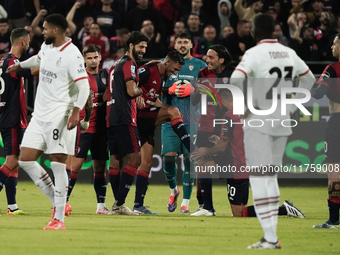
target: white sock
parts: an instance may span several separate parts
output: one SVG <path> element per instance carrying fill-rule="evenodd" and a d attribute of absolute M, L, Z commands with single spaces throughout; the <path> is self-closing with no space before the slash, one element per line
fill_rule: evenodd
<path fill-rule="evenodd" d="M 105 203 L 97 203 L 97 211 L 105 207 Z"/>
<path fill-rule="evenodd" d="M 277 179 L 277 175 L 274 176 L 268 179 L 268 185 L 271 197 L 279 197 L 276 203 L 275 202 L 271 203 L 270 202 L 271 210 L 272 212 L 276 212 L 273 214 L 277 214 L 276 216 L 271 216 L 273 227 L 276 233 L 277 226 L 278 222 L 278 210 L 280 204 L 279 203 L 280 197 L 280 193 Z M 277 237 L 276 238 L 277 240 Z"/>
<path fill-rule="evenodd" d="M 8 205 L 8 209 L 10 209 L 12 211 L 19 209 L 18 208 L 17 204 L 10 204 L 12 205 Z"/>
<path fill-rule="evenodd" d="M 55 219 L 59 220 L 60 222 L 64 222 L 64 218 L 65 210 L 66 200 L 68 185 L 68 178 L 66 170 L 66 164 L 61 163 L 57 162 L 51 162 L 51 167 L 54 175 L 55 181 L 55 189 L 54 193 L 55 207 Z"/>
<path fill-rule="evenodd" d="M 40 164 L 39 164 L 35 161 L 19 161 L 19 164 L 22 169 L 27 173 L 34 182 L 39 189 L 49 198 L 53 205 L 54 206 L 55 206 L 54 201 L 54 186 L 52 181 L 50 177 L 46 171 L 42 168 Z"/>
<path fill-rule="evenodd" d="M 189 205 L 190 199 L 183 199 L 181 206 L 182 208 L 182 206 L 186 206 L 189 207 Z"/>
<path fill-rule="evenodd" d="M 276 227 L 274 224 L 275 220 L 271 219 L 274 217 L 277 217 L 277 212 L 278 208 L 279 198 L 276 194 L 271 194 L 272 190 L 269 190 L 272 185 L 268 185 L 272 181 L 272 177 L 264 176 L 266 177 L 257 177 L 251 176 L 249 178 L 253 196 L 254 203 L 254 207 L 259 221 L 264 232 L 264 237 L 268 242 L 277 243 Z M 271 204 L 276 205 L 276 209 L 273 210 Z"/>
<path fill-rule="evenodd" d="M 171 193 L 171 195 L 176 195 L 178 191 L 177 185 L 174 189 L 170 189 Z"/>

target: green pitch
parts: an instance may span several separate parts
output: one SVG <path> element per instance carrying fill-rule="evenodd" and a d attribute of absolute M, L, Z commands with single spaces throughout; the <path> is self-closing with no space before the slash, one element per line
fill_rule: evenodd
<path fill-rule="evenodd" d="M 138 216 L 96 215 L 96 202 L 94 190 L 92 185 L 77 184 L 71 198 L 72 213 L 65 221 L 67 230 L 43 230 L 49 221 L 51 213 L 49 201 L 33 183 L 27 183 L 19 182 L 17 200 L 19 207 L 29 215 L 17 216 L 6 216 L 7 207 L 4 189 L 0 194 L 1 208 L 0 254 L 41 254 L 45 255 L 56 254 L 60 255 L 113 254 L 226 254 L 230 255 L 239 254 L 337 254 L 340 248 L 339 239 L 339 230 L 312 229 L 312 225 L 324 222 L 328 217 L 328 213 L 326 200 L 327 194 L 327 187 L 321 188 L 281 188 L 281 200 L 290 199 L 300 209 L 304 212 L 308 219 L 296 219 L 279 216 L 278 233 L 282 246 L 282 250 L 268 251 L 262 251 L 246 250 L 247 246 L 259 240 L 264 235 L 256 218 L 232 218 L 230 208 L 227 200 L 225 187 L 214 187 L 213 191 L 215 208 L 217 212 L 217 217 L 192 217 L 180 213 L 178 207 L 174 213 L 168 213 L 166 206 L 170 190 L 165 186 L 150 186 L 145 203 L 152 210 L 161 214 L 160 216 Z M 110 208 L 113 202 L 111 187 L 108 186 L 106 206 Z M 127 205 L 132 209 L 134 192 L 134 187 L 128 196 Z M 193 195 L 190 207 L 194 212 L 197 205 L 195 197 Z"/>

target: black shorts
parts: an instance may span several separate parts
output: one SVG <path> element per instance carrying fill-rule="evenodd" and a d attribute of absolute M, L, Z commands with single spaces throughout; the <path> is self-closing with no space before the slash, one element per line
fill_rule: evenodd
<path fill-rule="evenodd" d="M 120 125 L 116 126 L 111 126 L 107 129 L 108 131 L 108 139 L 110 151 L 110 155 L 119 155 L 124 156 L 124 155 L 140 151 L 140 140 L 139 136 L 138 127 L 137 126 L 127 125 Z"/>
<path fill-rule="evenodd" d="M 197 134 L 196 144 L 194 144 L 198 147 L 207 147 L 209 148 L 214 147 L 215 144 L 209 141 L 209 137 L 215 134 L 212 132 L 198 131 Z"/>
<path fill-rule="evenodd" d="M 328 163 L 339 163 L 340 161 L 340 113 L 332 113 L 330 117 L 328 122 L 327 122 L 325 138 L 324 146 L 324 150 L 326 155 L 325 161 Z"/>
<path fill-rule="evenodd" d="M 78 130 L 76 142 L 75 153 L 76 158 L 81 158 L 86 159 L 88 154 L 88 149 L 89 151 L 90 149 L 91 153 L 92 160 L 108 160 L 108 152 L 107 133 L 106 131 L 93 133 L 85 133 L 81 134 L 79 128 Z"/>
<path fill-rule="evenodd" d="M 249 191 L 249 179 L 227 179 L 228 197 L 230 204 L 237 205 L 245 205 L 248 203 Z"/>
<path fill-rule="evenodd" d="M 1 134 L 4 146 L 4 149 L 5 157 L 11 155 L 19 155 L 20 149 L 19 151 L 20 146 L 24 133 L 26 129 L 24 129 L 19 127 L 17 128 L 12 128 L 0 129 Z"/>
<path fill-rule="evenodd" d="M 137 118 L 137 124 L 140 138 L 141 144 L 142 147 L 147 141 L 150 145 L 154 146 L 155 145 L 154 138 L 155 130 L 155 126 L 156 118 Z"/>

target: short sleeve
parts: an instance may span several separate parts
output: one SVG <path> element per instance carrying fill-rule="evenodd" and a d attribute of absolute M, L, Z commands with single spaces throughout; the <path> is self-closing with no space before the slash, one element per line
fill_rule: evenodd
<path fill-rule="evenodd" d="M 242 58 L 241 62 L 239 63 L 235 69 L 236 70 L 243 72 L 246 76 L 247 77 L 251 75 L 254 71 L 254 69 L 257 65 L 256 60 L 256 56 L 252 56 L 251 52 L 247 51 L 246 51 Z"/>
<path fill-rule="evenodd" d="M 19 63 L 19 60 L 18 60 L 13 57 L 9 59 L 8 64 L 7 66 L 9 67 L 18 63 Z M 16 72 L 10 72 L 9 74 L 11 78 L 15 79 L 19 79 L 20 77 L 19 78 Z"/>
<path fill-rule="evenodd" d="M 150 69 L 144 66 L 142 66 L 142 67 L 138 69 L 139 78 L 139 82 L 140 86 L 142 86 L 147 83 L 148 79 L 149 81 L 150 73 Z"/>
<path fill-rule="evenodd" d="M 294 76 L 302 76 L 308 73 L 310 69 L 309 68 L 303 60 L 293 51 L 294 61 Z"/>
<path fill-rule="evenodd" d="M 137 68 L 136 64 L 133 61 L 129 60 L 131 61 L 126 61 L 123 66 L 122 69 L 124 80 L 125 83 L 131 80 L 137 81 L 136 80 L 136 74 Z"/>
<path fill-rule="evenodd" d="M 331 87 L 336 85 L 336 82 L 337 74 L 334 68 L 330 65 L 328 65 L 324 70 L 320 77 L 319 78 L 317 82 L 317 84 L 324 84 L 326 87 L 331 88 Z"/>
<path fill-rule="evenodd" d="M 230 139 L 233 135 L 234 125 L 232 125 L 233 120 L 232 119 L 231 117 L 227 116 L 227 113 L 224 118 L 225 119 L 227 123 L 222 125 L 221 131 L 220 138 L 225 140 Z"/>
<path fill-rule="evenodd" d="M 69 73 L 73 80 L 75 82 L 82 79 L 87 78 L 88 78 L 85 68 L 84 64 L 84 60 L 82 56 L 81 55 L 77 53 L 69 59 L 68 66 Z"/>

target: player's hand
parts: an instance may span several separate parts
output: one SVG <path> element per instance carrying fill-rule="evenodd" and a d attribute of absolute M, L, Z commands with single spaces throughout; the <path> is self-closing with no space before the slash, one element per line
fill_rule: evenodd
<path fill-rule="evenodd" d="M 179 85 L 183 82 L 181 80 L 177 80 L 179 81 L 174 82 L 171 87 L 168 88 L 168 92 L 171 96 L 172 95 L 176 94 L 176 90 L 179 90 L 177 89 L 181 86 Z"/>
<path fill-rule="evenodd" d="M 89 121 L 85 121 L 84 119 L 80 121 L 81 133 L 85 133 L 89 126 Z"/>
<path fill-rule="evenodd" d="M 215 135 L 213 135 L 209 137 L 209 141 L 215 144 L 215 145 L 220 141 L 220 137 L 214 134 Z"/>
<path fill-rule="evenodd" d="M 137 98 L 136 96 L 136 104 L 139 109 L 143 109 L 145 106 L 145 101 L 143 97 L 142 96 L 138 96 Z"/>
<path fill-rule="evenodd" d="M 18 71 L 22 70 L 22 66 L 21 68 L 20 63 L 18 63 L 13 65 L 12 65 L 7 68 L 6 73 L 14 72 L 18 72 Z"/>
<path fill-rule="evenodd" d="M 200 158 L 208 155 L 209 150 L 210 149 L 205 147 L 201 147 L 199 148 L 191 154 L 191 158 L 195 160 L 199 159 Z"/>
<path fill-rule="evenodd" d="M 157 64 L 163 62 L 160 60 L 152 60 L 143 65 L 147 65 L 155 63 Z"/>
<path fill-rule="evenodd" d="M 199 82 L 196 82 L 196 87 L 198 90 L 200 94 L 207 94 L 206 91 L 209 91 L 210 93 L 212 92 L 210 88 L 204 84 Z"/>
<path fill-rule="evenodd" d="M 76 127 L 79 121 L 79 114 L 81 110 L 77 107 L 75 107 L 72 112 L 71 116 L 68 118 L 67 127 L 68 130 L 71 130 Z"/>
<path fill-rule="evenodd" d="M 46 9 L 42 9 L 38 12 L 38 16 L 46 16 L 48 12 Z"/>
<path fill-rule="evenodd" d="M 184 81 L 185 84 L 181 85 L 176 93 L 177 96 L 180 97 L 185 97 L 189 96 L 193 94 L 195 90 L 194 88 L 191 84 L 191 83 L 185 80 Z"/>

